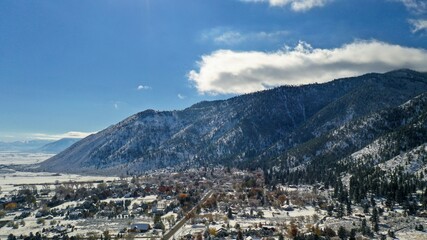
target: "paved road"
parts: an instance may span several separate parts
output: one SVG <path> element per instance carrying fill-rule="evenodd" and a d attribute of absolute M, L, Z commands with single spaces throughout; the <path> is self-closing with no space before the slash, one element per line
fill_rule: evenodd
<path fill-rule="evenodd" d="M 179 221 L 167 232 L 163 235 L 162 239 L 164 240 L 168 240 L 172 238 L 178 230 L 179 230 L 186 224 L 189 219 L 186 216 L 191 213 L 193 212 L 195 213 L 198 206 L 201 206 L 208 198 L 212 196 L 213 192 L 213 190 L 209 190 L 193 208 L 185 214 L 183 218 Z"/>

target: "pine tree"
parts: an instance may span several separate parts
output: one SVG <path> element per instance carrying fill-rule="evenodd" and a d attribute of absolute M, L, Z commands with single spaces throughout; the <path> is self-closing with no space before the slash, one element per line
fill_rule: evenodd
<path fill-rule="evenodd" d="M 379 228 L 378 222 L 379 224 L 379 217 L 377 208 L 374 207 L 372 211 L 372 214 L 371 219 L 370 219 L 373 225 L 375 233 L 376 232 L 378 232 Z"/>
<path fill-rule="evenodd" d="M 239 230 L 238 233 L 237 238 L 235 239 L 239 240 L 243 240 L 244 238 L 243 239 L 243 234 L 241 230 Z"/>
<path fill-rule="evenodd" d="M 352 240 L 355 240 L 356 238 L 356 229 L 352 228 L 354 229 L 351 229 L 350 234 L 350 238 L 348 239 Z"/>
<path fill-rule="evenodd" d="M 350 199 L 348 199 L 346 207 L 347 209 L 346 208 L 347 212 L 347 214 L 349 217 L 352 213 L 352 208 L 351 204 L 352 204 Z"/>
<path fill-rule="evenodd" d="M 341 202 L 338 207 L 337 216 L 338 218 L 342 218 L 344 215 L 344 206 Z"/>
<path fill-rule="evenodd" d="M 338 235 L 340 238 L 341 239 L 346 239 L 347 237 L 347 233 L 346 229 L 342 226 L 341 225 L 338 231 Z"/>
<path fill-rule="evenodd" d="M 362 219 L 361 230 L 362 234 L 364 235 L 368 235 L 370 232 L 370 230 L 368 226 L 367 225 L 366 219 Z"/>
<path fill-rule="evenodd" d="M 369 204 L 365 203 L 363 205 L 363 210 L 365 214 L 368 213 L 369 213 Z"/>
<path fill-rule="evenodd" d="M 227 216 L 229 219 L 233 219 L 233 215 L 232 210 L 231 208 L 228 208 Z"/>
<path fill-rule="evenodd" d="M 370 198 L 371 206 L 374 208 L 376 205 L 376 203 L 374 198 L 372 194 L 371 196 L 371 200 Z"/>

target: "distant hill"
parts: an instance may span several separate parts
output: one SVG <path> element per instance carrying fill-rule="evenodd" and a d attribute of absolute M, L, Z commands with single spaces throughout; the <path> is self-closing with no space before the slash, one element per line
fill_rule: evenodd
<path fill-rule="evenodd" d="M 64 150 L 72 145 L 77 142 L 81 140 L 82 139 L 76 138 L 64 138 L 53 142 L 51 142 L 37 149 L 38 152 L 49 153 L 58 153 Z"/>
<path fill-rule="evenodd" d="M 425 142 L 423 132 L 426 127 L 423 121 L 425 114 L 422 110 L 427 108 L 423 100 L 427 91 L 427 74 L 408 70 L 399 70 L 381 74 L 372 73 L 356 77 L 335 80 L 327 83 L 298 86 L 285 86 L 219 101 L 201 102 L 181 111 L 161 111 L 147 110 L 136 114 L 96 134 L 87 137 L 60 153 L 37 166 L 40 171 L 111 174 L 138 174 L 152 169 L 171 168 L 178 169 L 187 167 L 210 166 L 218 164 L 248 168 L 261 168 L 266 171 L 268 180 L 274 182 L 295 182 L 294 178 L 306 181 L 328 181 L 327 177 L 349 169 L 353 154 L 381 140 L 393 149 L 382 154 L 381 162 L 390 159 L 403 151 L 410 151 Z M 400 139 L 403 134 L 408 139 L 395 144 L 391 139 Z M 414 132 L 421 131 L 419 138 Z M 313 178 L 312 174 L 323 174 Z M 420 128 L 414 128 L 411 124 L 414 124 Z"/>
<path fill-rule="evenodd" d="M 0 142 L 0 151 L 6 151 L 25 152 L 31 152 L 35 150 L 40 148 L 45 145 L 52 142 L 51 140 L 29 140 L 28 141 L 24 141 L 4 142 Z"/>
<path fill-rule="evenodd" d="M 7 151 L 14 152 L 25 152 L 30 153 L 34 152 L 47 153 L 58 153 L 64 150 L 82 139 L 74 138 L 64 138 L 56 141 L 52 140 L 32 140 L 24 141 L 4 142 L 0 142 L 0 151 L 9 152 Z"/>

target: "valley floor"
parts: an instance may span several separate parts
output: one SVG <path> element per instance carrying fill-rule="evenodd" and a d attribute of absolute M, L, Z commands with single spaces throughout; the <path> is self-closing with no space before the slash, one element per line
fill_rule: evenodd
<path fill-rule="evenodd" d="M 411 216 L 403 207 L 396 204 L 392 209 L 384 204 L 384 199 L 373 199 L 368 207 L 366 204 L 353 204 L 345 207 L 333 198 L 333 189 L 325 189 L 321 186 L 277 186 L 273 189 L 265 186 L 261 171 L 247 172 L 234 169 L 216 168 L 214 169 L 195 169 L 177 173 L 169 172 L 159 172 L 151 174 L 126 178 L 112 178 L 40 173 L 7 172 L 1 175 L 1 182 L 0 239 L 6 239 L 12 235 L 16 237 L 34 235 L 51 238 L 67 236 L 76 239 L 87 237 L 94 239 L 102 237 L 126 238 L 199 239 L 205 238 L 218 239 L 285 239 L 289 238 L 312 239 L 315 235 L 321 238 L 388 239 L 427 239 L 427 212 L 419 211 Z M 373 218 L 377 219 L 377 230 Z"/>

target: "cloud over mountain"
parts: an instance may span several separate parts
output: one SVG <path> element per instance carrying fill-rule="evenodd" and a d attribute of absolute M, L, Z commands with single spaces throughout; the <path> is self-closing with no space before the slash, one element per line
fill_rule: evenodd
<path fill-rule="evenodd" d="M 51 140 L 57 140 L 65 138 L 83 138 L 95 133 L 97 132 L 83 132 L 71 131 L 61 134 L 53 134 L 41 133 L 37 133 L 31 134 L 31 137 L 36 139 Z"/>
<path fill-rule="evenodd" d="M 203 55 L 198 63 L 198 69 L 188 72 L 188 79 L 193 82 L 199 93 L 220 94 L 242 94 L 262 90 L 281 85 L 296 85 L 327 82 L 333 79 L 358 75 L 368 72 L 384 72 L 400 68 L 409 68 L 421 71 L 427 71 L 427 49 L 414 48 L 391 44 L 374 40 L 369 41 L 356 41 L 337 48 L 329 49 L 314 48 L 307 43 L 301 42 L 294 48 L 287 47 L 274 52 L 245 51 L 241 52 L 230 50 L 218 50 L 207 55 Z"/>

